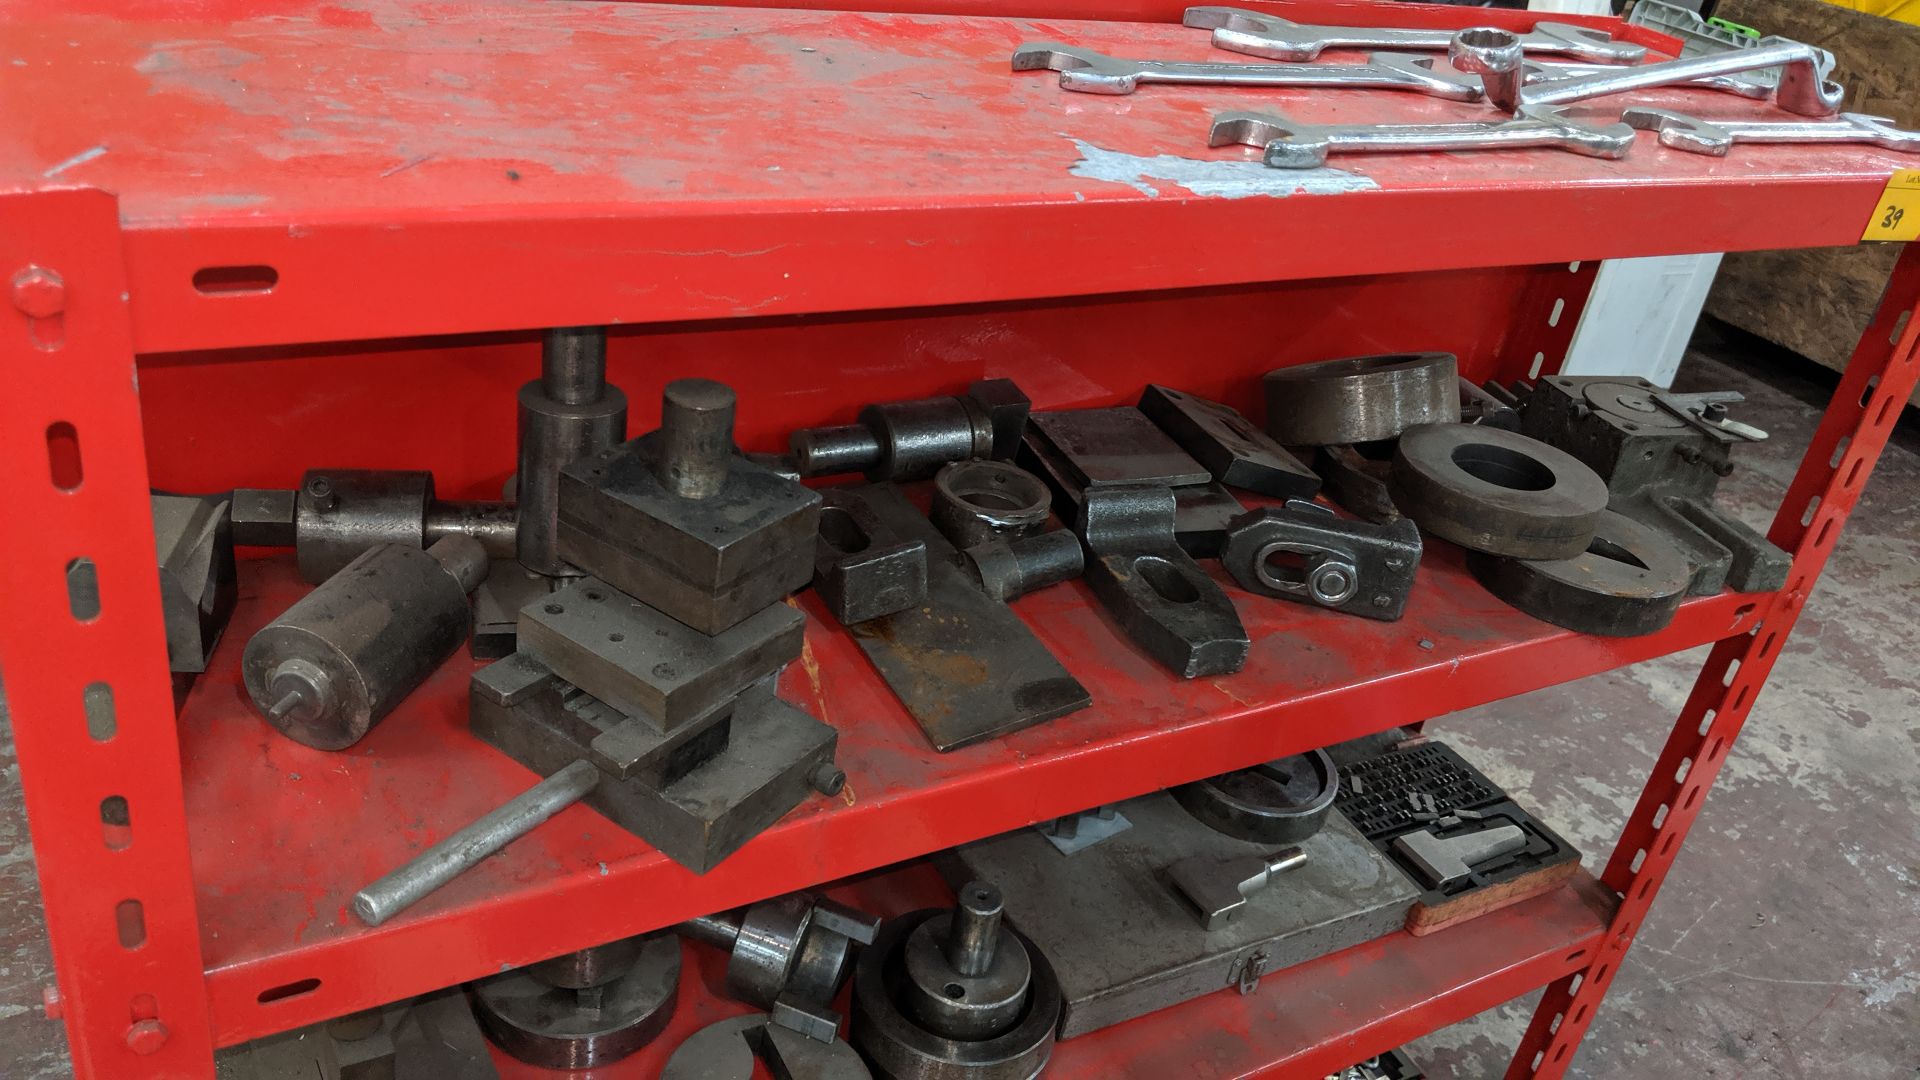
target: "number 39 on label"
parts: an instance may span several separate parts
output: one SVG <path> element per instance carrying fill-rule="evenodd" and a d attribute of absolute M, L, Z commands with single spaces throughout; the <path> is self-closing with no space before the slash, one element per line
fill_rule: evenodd
<path fill-rule="evenodd" d="M 1907 241 L 1920 240 L 1920 170 L 1899 170 L 1893 174 L 1872 211 L 1862 235 L 1862 241 Z"/>

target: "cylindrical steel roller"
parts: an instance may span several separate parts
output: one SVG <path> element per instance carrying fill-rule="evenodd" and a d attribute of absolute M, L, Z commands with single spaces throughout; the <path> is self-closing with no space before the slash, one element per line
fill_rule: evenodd
<path fill-rule="evenodd" d="M 866 471 L 867 478 L 874 481 L 919 479 L 931 475 L 946 463 L 991 455 L 994 449 L 994 435 L 989 418 L 968 399 L 951 396 L 910 401 L 868 405 L 860 414 L 860 421 L 877 437 L 880 447 L 880 459 Z"/>
<path fill-rule="evenodd" d="M 624 972 L 604 984 L 584 990 L 555 986 L 535 976 L 535 968 L 522 968 L 471 984 L 474 1011 L 488 1038 L 517 1059 L 547 1069 L 581 1069 L 604 1065 L 628 1056 L 655 1038 L 670 1022 L 675 1008 L 680 970 L 680 942 L 674 934 L 658 934 L 641 939 L 638 955 Z"/>
<path fill-rule="evenodd" d="M 668 384 L 664 389 L 659 454 L 655 461 L 655 471 L 663 487 L 681 497 L 696 500 L 708 498 L 722 490 L 734 455 L 733 434 L 736 395 L 728 386 L 708 379 L 679 379 Z"/>
<path fill-rule="evenodd" d="M 1514 607 L 1548 623 L 1584 633 L 1608 636 L 1633 636 L 1657 632 L 1671 622 L 1688 589 L 1692 568 L 1682 551 L 1664 535 L 1611 510 L 1603 515 L 1592 540 L 1582 553 L 1567 559 L 1530 561 L 1469 553 L 1468 568 L 1489 591 Z"/>
<path fill-rule="evenodd" d="M 536 979 L 549 985 L 567 989 L 588 989 L 604 985 L 625 975 L 636 961 L 648 939 L 643 936 L 636 936 L 569 953 L 533 964 L 524 969 Z"/>
<path fill-rule="evenodd" d="M 302 577 L 309 582 L 322 583 L 367 550 L 384 543 L 420 549 L 428 544 L 425 527 L 433 497 L 432 476 L 426 471 L 340 469 L 307 471 L 296 494 L 294 511 L 296 561 Z"/>
<path fill-rule="evenodd" d="M 875 466 L 881 459 L 882 449 L 878 437 L 863 424 L 796 430 L 790 438 L 790 447 L 801 475 L 813 476 L 865 471 Z"/>
<path fill-rule="evenodd" d="M 452 653 L 466 635 L 472 618 L 466 594 L 485 577 L 490 565 L 484 548 L 468 536 L 441 539 L 428 552 L 391 543 L 368 550 L 255 634 L 243 652 L 242 675 L 255 706 L 276 727 L 295 740 L 320 749 L 340 750 L 359 740 Z"/>
<path fill-rule="evenodd" d="M 1060 529 L 1010 540 L 991 539 L 967 549 L 965 553 L 973 566 L 984 591 L 993 598 L 1007 602 L 1043 587 L 1080 576 L 1084 572 L 1085 552 L 1079 537 L 1070 530 Z"/>
<path fill-rule="evenodd" d="M 1300 843 L 1320 830 L 1338 794 L 1338 773 L 1329 755 L 1317 750 L 1218 775 L 1170 789 L 1175 798 L 1193 817 L 1224 835 L 1267 845 Z"/>
<path fill-rule="evenodd" d="M 1435 352 L 1362 356 L 1271 370 L 1263 379 L 1267 402 L 1267 432 L 1282 444 L 1319 446 L 1389 439 L 1416 424 L 1458 422 L 1457 361 L 1452 354 Z"/>
<path fill-rule="evenodd" d="M 557 548 L 558 474 L 569 463 L 626 440 L 627 401 L 622 390 L 605 384 L 605 330 L 594 328 L 566 328 L 548 331 L 542 350 L 543 376 L 524 385 L 518 396 L 517 555 L 525 567 L 548 576 L 576 575 L 580 572 L 559 557 Z"/>
<path fill-rule="evenodd" d="M 1051 492 L 1039 478 L 1013 464 L 989 460 L 954 461 L 940 468 L 934 479 L 934 490 L 928 518 L 955 547 L 964 549 L 994 539 L 1013 540 L 1036 532 L 1044 526 L 1051 512 Z"/>
<path fill-rule="evenodd" d="M 1396 506 L 1425 531 L 1476 551 L 1522 559 L 1566 559 L 1585 551 L 1605 511 L 1609 495 L 1605 483 L 1593 470 L 1567 453 L 1517 433 L 1479 425 L 1431 424 L 1408 429 L 1399 439 L 1388 485 Z"/>

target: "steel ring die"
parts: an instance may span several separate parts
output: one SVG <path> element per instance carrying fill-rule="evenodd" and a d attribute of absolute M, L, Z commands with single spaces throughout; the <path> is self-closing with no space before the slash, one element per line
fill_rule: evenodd
<path fill-rule="evenodd" d="M 693 1033 L 675 1049 L 660 1075 L 660 1080 L 753 1080 L 757 1061 L 764 1061 L 776 1077 L 815 1080 L 870 1080 L 871 1075 L 854 1050 L 838 1037 L 823 1042 L 774 1023 L 765 1013 L 750 1013 L 721 1020 Z"/>
<path fill-rule="evenodd" d="M 949 463 L 937 473 L 929 518 L 954 546 L 963 550 L 991 540 L 1013 540 L 1038 532 L 1045 524 L 1051 511 L 1052 493 L 1038 477 L 1014 465 L 990 460 L 974 460 Z"/>
<path fill-rule="evenodd" d="M 1400 435 L 1388 484 L 1396 506 L 1427 532 L 1473 550 L 1520 559 L 1566 559 L 1583 553 L 1592 539 L 1608 503 L 1607 485 L 1593 470 L 1569 454 L 1517 433 L 1480 425 L 1432 424 L 1413 427 Z"/>
<path fill-rule="evenodd" d="M 1622 514 L 1607 511 L 1586 550 L 1568 559 L 1527 561 L 1473 553 L 1468 556 L 1468 568 L 1489 591 L 1512 606 L 1543 621 L 1583 633 L 1610 636 L 1634 636 L 1655 632 L 1669 625 L 1688 589 L 1693 569 L 1682 551 L 1663 535 Z"/>
<path fill-rule="evenodd" d="M 628 1056 L 655 1038 L 671 1021 L 676 1005 L 681 956 L 679 938 L 668 932 L 638 939 L 637 953 L 629 941 L 618 942 L 497 975 L 470 985 L 475 1014 L 488 1038 L 517 1059 L 545 1068 L 578 1069 L 607 1064 Z"/>
<path fill-rule="evenodd" d="M 1337 769 L 1326 751 L 1316 749 L 1307 753 L 1279 759 L 1171 788 L 1171 794 L 1191 816 L 1224 835 L 1262 844 L 1297 844 L 1318 832 L 1333 806 L 1339 787 Z"/>

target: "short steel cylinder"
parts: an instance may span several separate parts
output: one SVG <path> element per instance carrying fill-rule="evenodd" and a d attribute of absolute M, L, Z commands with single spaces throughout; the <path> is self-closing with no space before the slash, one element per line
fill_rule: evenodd
<path fill-rule="evenodd" d="M 995 448 L 989 419 L 961 398 L 947 397 L 871 405 L 861 411 L 860 421 L 878 437 L 881 449 L 880 460 L 866 471 L 868 479 L 876 481 L 920 479 L 931 475 L 946 463 L 977 457 L 989 457 Z"/>
<path fill-rule="evenodd" d="M 426 471 L 340 469 L 307 471 L 295 496 L 295 535 L 296 561 L 302 577 L 312 583 L 324 582 L 368 549 L 383 544 L 396 544 L 418 549 L 426 547 L 425 523 L 433 497 L 432 476 Z"/>
<path fill-rule="evenodd" d="M 543 378 L 525 383 L 518 395 L 517 556 L 526 568 L 550 576 L 577 575 L 581 573 L 559 557 L 557 546 L 559 471 L 572 462 L 626 440 L 627 402 L 623 391 L 604 384 L 604 330 L 552 330 L 543 349 Z"/>
<path fill-rule="evenodd" d="M 736 398 L 734 392 L 724 384 L 706 379 L 683 379 L 668 383 L 663 394 L 659 455 L 655 460 L 656 475 L 664 488 L 684 498 L 700 500 L 718 493 L 725 484 L 734 452 L 733 437 Z"/>
<path fill-rule="evenodd" d="M 648 939 L 644 935 L 623 939 L 556 957 L 531 965 L 524 970 L 534 978 L 550 986 L 579 990 L 602 986 L 621 978 L 634 964 Z"/>
<path fill-rule="evenodd" d="M 790 447 L 801 476 L 814 476 L 866 471 L 881 461 L 882 449 L 879 439 L 865 425 L 848 425 L 797 430 L 790 436 Z"/>
<path fill-rule="evenodd" d="M 472 618 L 466 593 L 485 576 L 490 564 L 480 543 L 462 535 L 438 541 L 429 552 L 391 543 L 366 551 L 254 635 L 243 653 L 242 676 L 255 706 L 289 738 L 320 749 L 341 750 L 359 740 L 452 653 L 466 635 Z"/>
<path fill-rule="evenodd" d="M 967 885 L 959 892 L 945 944 L 945 952 L 949 963 L 962 975 L 977 976 L 986 972 L 992 963 L 1004 907 L 999 890 L 991 885 L 975 882 Z"/>
<path fill-rule="evenodd" d="M 1078 577 L 1084 572 L 1085 554 L 1080 538 L 1070 530 L 1060 529 L 1008 541 L 996 539 L 968 548 L 965 553 L 972 564 L 984 591 L 995 599 L 1008 602 L 1043 587 Z"/>
<path fill-rule="evenodd" d="M 1019 1021 L 1031 986 L 1032 964 L 1023 944 L 1000 926 L 1000 918 L 967 911 L 968 903 L 963 899 L 959 908 L 931 918 L 906 939 L 902 956 L 903 988 L 905 1011 L 927 1030 L 947 1039 L 986 1040 L 1009 1030 Z M 952 963 L 957 936 L 964 944 L 962 956 L 982 964 L 975 973 L 962 972 Z M 996 892 L 992 907 L 999 907 Z"/>

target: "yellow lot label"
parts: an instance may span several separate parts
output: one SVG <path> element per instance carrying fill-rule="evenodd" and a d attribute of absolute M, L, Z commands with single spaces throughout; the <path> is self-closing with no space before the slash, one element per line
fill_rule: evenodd
<path fill-rule="evenodd" d="M 1862 241 L 1912 241 L 1920 238 L 1920 169 L 1894 171 L 1874 208 L 1862 234 Z"/>

